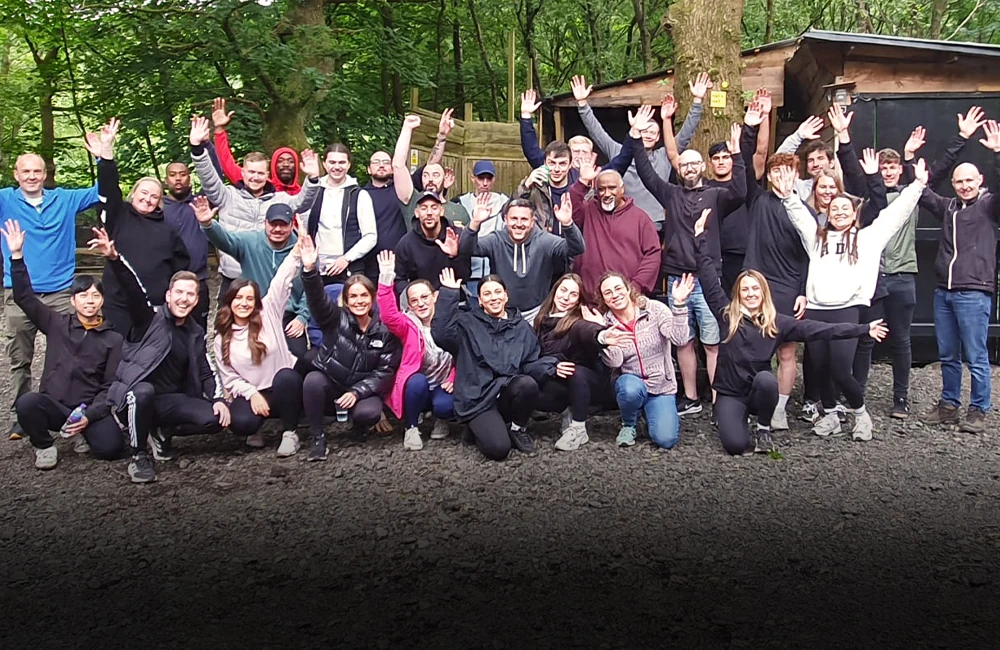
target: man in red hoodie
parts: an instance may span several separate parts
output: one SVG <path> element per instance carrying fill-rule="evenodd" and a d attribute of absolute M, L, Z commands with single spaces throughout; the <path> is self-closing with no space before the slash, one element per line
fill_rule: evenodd
<path fill-rule="evenodd" d="M 570 188 L 574 223 L 582 230 L 586 246 L 585 252 L 575 258 L 574 271 L 582 277 L 585 291 L 592 297 L 598 295 L 600 279 L 605 272 L 612 271 L 620 272 L 632 281 L 643 294 L 651 293 L 658 279 L 661 253 L 659 238 L 656 228 L 647 213 L 633 203 L 633 198 L 625 196 L 623 179 L 616 170 L 603 171 L 595 165 L 596 153 L 581 158 L 578 180 Z M 593 198 L 585 199 L 591 185 L 594 190 Z"/>
<path fill-rule="evenodd" d="M 242 181 L 242 169 L 233 157 L 229 144 L 226 128 L 235 112 L 226 110 L 225 98 L 216 98 L 213 102 L 212 120 L 214 127 L 214 143 L 219 161 L 225 176 L 234 185 Z M 302 188 L 298 179 L 299 155 L 293 148 L 281 147 L 272 152 L 269 181 L 278 192 L 285 192 L 290 195 L 297 195 Z"/>

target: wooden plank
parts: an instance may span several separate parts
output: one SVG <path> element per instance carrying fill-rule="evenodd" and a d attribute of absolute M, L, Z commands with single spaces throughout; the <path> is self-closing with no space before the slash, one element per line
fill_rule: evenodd
<path fill-rule="evenodd" d="M 562 111 L 557 109 L 554 113 L 554 131 L 556 140 L 564 141 L 565 136 L 564 127 L 562 119 Z"/>
<path fill-rule="evenodd" d="M 411 88 L 410 95 L 410 107 L 411 113 L 419 109 L 419 88 Z"/>
<path fill-rule="evenodd" d="M 996 87 L 1000 82 L 1000 72 L 996 68 L 980 64 L 963 64 L 917 63 L 911 64 L 903 62 L 889 64 L 867 63 L 849 61 L 845 63 L 844 79 L 856 82 L 856 93 L 918 92 L 973 92 L 985 88 Z"/>

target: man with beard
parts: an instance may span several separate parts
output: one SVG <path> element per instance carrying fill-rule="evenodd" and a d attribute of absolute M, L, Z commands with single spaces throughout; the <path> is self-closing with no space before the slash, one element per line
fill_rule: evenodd
<path fill-rule="evenodd" d="M 384 250 L 394 250 L 399 241 L 407 232 L 407 224 L 393 184 L 392 155 L 383 151 L 376 151 L 371 155 L 367 169 L 371 181 L 363 187 L 370 197 L 375 218 L 377 239 L 375 246 L 366 259 L 365 275 L 376 282 L 378 276 L 377 255 Z"/>
<path fill-rule="evenodd" d="M 163 200 L 162 207 L 165 222 L 179 235 L 188 251 L 190 259 L 190 269 L 199 279 L 199 301 L 192 318 L 207 332 L 207 320 L 209 312 L 208 265 L 207 261 L 208 249 L 208 242 L 204 233 L 197 220 L 192 204 L 195 198 L 192 190 L 190 170 L 184 162 L 172 162 L 167 166 L 166 189 L 167 193 Z"/>
<path fill-rule="evenodd" d="M 212 120 L 214 128 L 213 137 L 219 163 L 225 176 L 232 184 L 236 185 L 243 181 L 243 170 L 236 162 L 230 148 L 226 127 L 231 121 L 234 111 L 227 112 L 225 98 L 216 98 L 213 102 Z M 270 163 L 270 175 L 268 179 L 276 192 L 284 192 L 293 196 L 299 193 L 303 187 L 298 180 L 299 157 L 296 151 L 288 147 L 280 147 L 273 152 Z"/>
<path fill-rule="evenodd" d="M 421 117 L 414 115 L 407 115 L 395 147 L 392 160 L 393 186 L 406 219 L 416 219 L 417 205 L 428 192 L 443 198 L 445 190 L 445 168 L 439 163 L 429 163 L 423 168 L 422 175 L 423 193 L 416 190 L 409 171 L 408 162 L 413 131 L 421 125 Z M 443 216 L 452 225 L 463 229 L 468 223 L 470 218 L 465 208 L 457 203 L 445 202 Z M 439 270 L 434 277 L 423 278 L 434 283 L 438 282 Z M 468 280 L 468 273 L 461 279 Z M 441 151 L 443 156 L 443 145 Z"/>
<path fill-rule="evenodd" d="M 493 191 L 496 172 L 494 164 L 487 160 L 479 160 L 474 164 L 471 177 L 475 190 L 462 195 L 455 200 L 464 207 L 470 215 L 475 212 L 478 197 L 482 195 L 488 196 L 492 213 L 488 219 L 479 226 L 480 235 L 485 235 L 503 227 L 503 221 L 501 213 L 509 198 L 506 194 Z M 472 273 L 466 287 L 473 295 L 477 295 L 479 280 L 491 273 L 489 262 L 486 258 L 478 257 L 472 257 Z"/>
<path fill-rule="evenodd" d="M 401 238 L 395 249 L 396 261 L 396 277 L 394 289 L 398 297 L 410 282 L 420 279 L 429 281 L 435 290 L 439 287 L 441 270 L 450 267 L 454 269 L 456 277 L 467 280 L 470 274 L 470 254 L 460 254 L 458 236 L 447 216 L 447 206 L 455 204 L 445 202 L 439 195 L 430 190 L 414 196 L 412 202 L 416 209 L 411 231 Z"/>

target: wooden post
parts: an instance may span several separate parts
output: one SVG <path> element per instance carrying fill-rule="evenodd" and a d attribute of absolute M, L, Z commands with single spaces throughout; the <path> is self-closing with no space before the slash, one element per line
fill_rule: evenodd
<path fill-rule="evenodd" d="M 512 29 L 509 35 L 508 50 L 508 122 L 514 122 L 515 120 L 516 85 L 515 52 L 515 31 Z"/>
<path fill-rule="evenodd" d="M 473 110 L 473 104 L 470 102 L 466 102 L 464 110 L 464 119 L 466 122 L 473 121 L 474 117 Z"/>
<path fill-rule="evenodd" d="M 419 107 L 419 88 L 411 88 L 410 95 L 410 110 L 412 111 Z"/>
<path fill-rule="evenodd" d="M 554 109 L 554 127 L 556 140 L 564 141 L 564 129 L 562 119 L 561 108 L 557 106 Z"/>

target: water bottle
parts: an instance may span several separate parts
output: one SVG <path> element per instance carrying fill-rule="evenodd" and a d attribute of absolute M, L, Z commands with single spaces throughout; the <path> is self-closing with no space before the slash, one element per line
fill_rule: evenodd
<path fill-rule="evenodd" d="M 71 437 L 67 432 L 67 427 L 75 424 L 81 421 L 86 416 L 86 404 L 81 404 L 73 410 L 60 430 L 60 435 L 64 438 Z"/>

